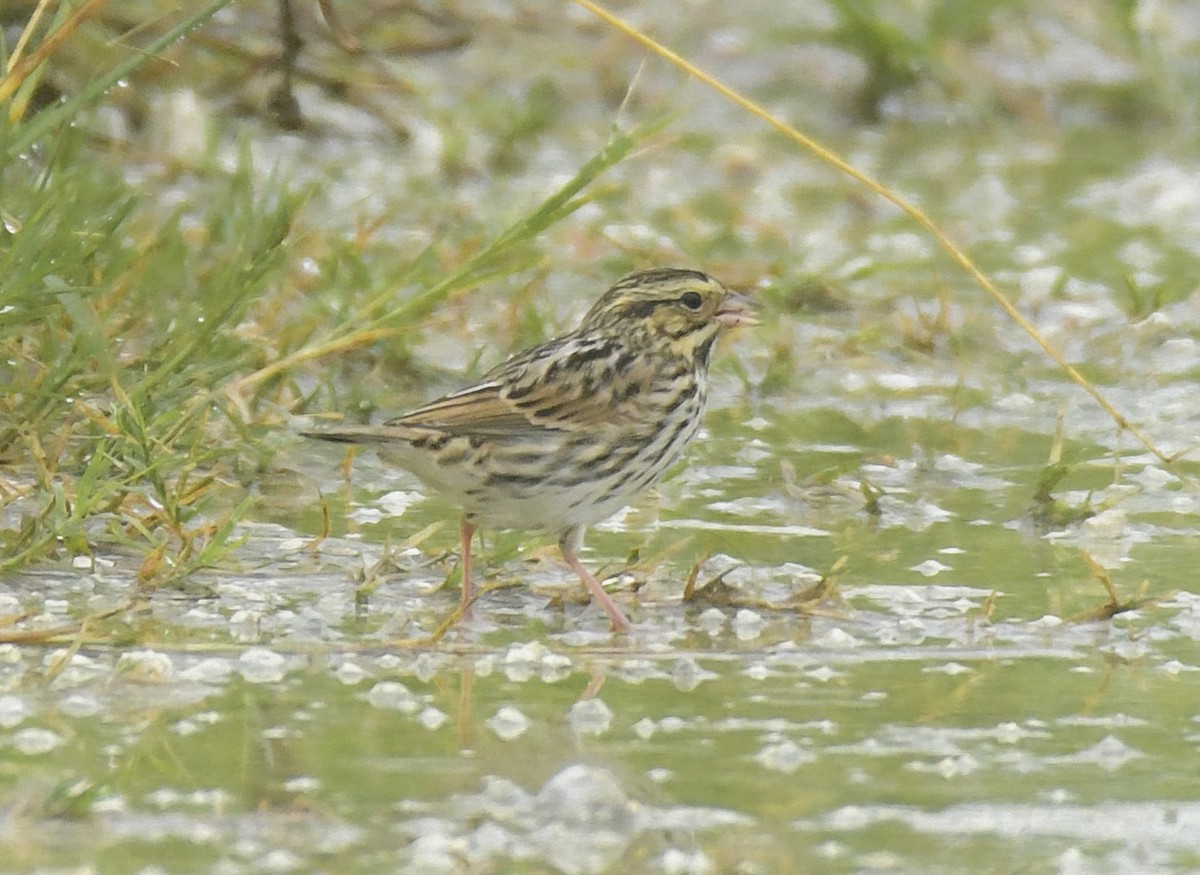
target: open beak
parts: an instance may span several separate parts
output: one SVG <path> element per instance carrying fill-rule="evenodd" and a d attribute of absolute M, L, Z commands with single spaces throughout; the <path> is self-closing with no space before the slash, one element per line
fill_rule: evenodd
<path fill-rule="evenodd" d="M 728 292 L 722 297 L 714 316 L 715 320 L 722 328 L 730 328 L 760 324 L 755 315 L 756 307 L 750 299 L 740 293 Z"/>

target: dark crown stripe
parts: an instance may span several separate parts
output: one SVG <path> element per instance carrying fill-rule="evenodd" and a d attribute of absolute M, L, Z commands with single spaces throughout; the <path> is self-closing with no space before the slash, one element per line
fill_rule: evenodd
<path fill-rule="evenodd" d="M 618 281 L 614 288 L 621 289 L 673 282 L 677 283 L 686 280 L 703 283 L 713 282 L 707 274 L 697 270 L 676 268 L 657 268 L 631 274 Z"/>

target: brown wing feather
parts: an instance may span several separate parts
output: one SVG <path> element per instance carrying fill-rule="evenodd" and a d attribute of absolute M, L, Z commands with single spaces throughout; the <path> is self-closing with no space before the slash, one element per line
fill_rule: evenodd
<path fill-rule="evenodd" d="M 628 424 L 633 418 L 627 404 L 615 403 L 613 378 L 602 382 L 595 379 L 589 366 L 573 363 L 572 356 L 593 359 L 584 340 L 569 335 L 533 349 L 500 365 L 487 374 L 483 382 L 445 396 L 388 422 L 387 426 L 410 426 L 434 428 L 456 434 L 510 435 L 552 428 L 567 431 Z"/>
<path fill-rule="evenodd" d="M 436 400 L 404 415 L 386 422 L 387 426 L 412 426 L 433 428 L 451 433 L 504 435 L 538 428 L 532 418 L 503 399 L 501 384 L 488 382 L 468 388 Z"/>

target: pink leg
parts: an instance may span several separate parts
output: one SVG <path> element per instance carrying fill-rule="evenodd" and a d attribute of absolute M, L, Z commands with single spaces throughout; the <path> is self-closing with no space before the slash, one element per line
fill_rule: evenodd
<path fill-rule="evenodd" d="M 475 526 L 464 516 L 460 523 L 461 558 L 462 576 L 462 588 L 461 603 L 463 615 L 467 615 L 473 595 L 471 577 L 472 567 L 471 544 Z"/>
<path fill-rule="evenodd" d="M 580 562 L 577 553 L 582 541 L 583 531 L 582 527 L 578 527 L 566 533 L 560 541 L 559 545 L 564 559 L 568 565 L 579 577 L 589 591 L 593 599 L 601 605 L 609 617 L 614 631 L 627 633 L 632 627 L 630 622 L 592 574 Z"/>

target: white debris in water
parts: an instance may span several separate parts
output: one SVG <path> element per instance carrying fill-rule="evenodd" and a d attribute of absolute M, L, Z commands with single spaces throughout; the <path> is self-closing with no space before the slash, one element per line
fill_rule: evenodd
<path fill-rule="evenodd" d="M 535 641 L 527 643 L 511 645 L 502 658 L 503 669 L 507 678 L 514 682 L 523 683 L 537 676 L 545 683 L 557 682 L 569 676 L 573 665 L 571 658 L 563 654 L 552 652 L 542 642 Z M 494 657 L 484 657 L 480 660 L 489 659 L 485 667 L 488 674 L 494 666 Z"/>
<path fill-rule="evenodd" d="M 1019 274 L 1019 284 L 1023 300 L 1037 301 L 1048 298 L 1052 295 L 1061 282 L 1063 273 L 1062 268 L 1056 265 L 1037 266 Z"/>
<path fill-rule="evenodd" d="M 754 756 L 754 760 L 765 768 L 775 771 L 786 773 L 790 773 L 794 771 L 801 765 L 814 761 L 817 757 L 813 752 L 801 747 L 789 739 L 785 741 L 767 744 Z"/>
<path fill-rule="evenodd" d="M 1151 271 L 1157 268 L 1162 259 L 1162 254 L 1161 250 L 1148 244 L 1143 238 L 1133 238 L 1122 245 L 1118 250 L 1118 257 L 1126 264 L 1135 270 L 1142 271 Z M 1164 315 L 1157 311 L 1149 316 Z"/>
<path fill-rule="evenodd" d="M 501 824 L 489 820 L 481 823 L 467 836 L 468 847 L 465 857 L 470 860 L 476 860 L 500 857 L 509 858 L 514 857 L 515 841 L 512 832 Z"/>
<path fill-rule="evenodd" d="M 95 696 L 78 692 L 65 695 L 58 705 L 59 711 L 65 715 L 71 717 L 80 718 L 94 716 L 102 709 L 101 703 Z M 1 726 L 4 720 L 0 719 Z"/>
<path fill-rule="evenodd" d="M 310 793 L 320 789 L 321 785 L 320 779 L 307 775 L 302 775 L 284 781 L 282 786 L 286 791 L 294 793 Z"/>
<path fill-rule="evenodd" d="M 702 612 L 697 619 L 698 626 L 710 636 L 716 636 L 723 628 L 726 622 L 726 616 L 725 612 L 715 607 L 711 607 Z"/>
<path fill-rule="evenodd" d="M 496 663 L 496 658 L 495 654 L 488 653 L 481 656 L 474 662 L 474 673 L 476 677 L 483 678 L 490 676 L 494 671 Z"/>
<path fill-rule="evenodd" d="M 550 778 L 537 794 L 536 801 L 543 811 L 555 818 L 589 827 L 606 828 L 629 822 L 628 800 L 620 783 L 609 771 L 602 768 L 580 764 L 570 764 Z"/>
<path fill-rule="evenodd" d="M 43 658 L 43 665 L 48 669 L 59 672 L 57 682 L 65 686 L 70 686 L 91 681 L 98 677 L 108 675 L 108 666 L 82 653 L 71 653 L 64 647 L 45 654 Z M 65 660 L 66 668 L 62 667 Z"/>
<path fill-rule="evenodd" d="M 59 734 L 47 729 L 32 727 L 17 731 L 12 737 L 12 746 L 19 752 L 28 756 L 44 755 L 60 746 L 64 740 Z"/>
<path fill-rule="evenodd" d="M 1118 508 L 1109 508 L 1083 521 L 1080 526 L 1081 533 L 1090 538 L 1101 539 L 1116 539 L 1122 537 L 1127 525 L 1127 515 L 1125 511 Z"/>
<path fill-rule="evenodd" d="M 420 706 L 418 699 L 404 684 L 397 681 L 380 681 L 373 686 L 366 696 L 368 702 L 375 707 L 410 714 L 416 713 Z"/>
<path fill-rule="evenodd" d="M 1063 625 L 1062 618 L 1052 615 L 1044 615 L 1036 620 L 1030 621 L 1029 625 L 1038 627 L 1053 628 Z"/>
<path fill-rule="evenodd" d="M 542 661 L 551 653 L 541 642 L 534 641 L 523 644 L 514 644 L 509 647 L 503 658 L 504 671 L 507 678 L 511 681 L 519 683 L 529 681 L 538 670 Z"/>
<path fill-rule="evenodd" d="M 717 870 L 711 858 L 702 851 L 688 851 L 672 848 L 665 850 L 658 862 L 659 869 L 666 875 L 707 875 Z"/>
<path fill-rule="evenodd" d="M 0 728 L 8 729 L 16 726 L 29 716 L 32 712 L 25 700 L 15 695 L 0 696 Z"/>
<path fill-rule="evenodd" d="M 412 491 L 392 491 L 378 498 L 376 504 L 386 513 L 393 516 L 400 516 L 414 503 L 423 499 L 422 494 Z"/>
<path fill-rule="evenodd" d="M 747 666 L 743 673 L 748 677 L 754 680 L 763 680 L 775 674 L 768 665 L 760 661 L 756 661 Z"/>
<path fill-rule="evenodd" d="M 384 512 L 374 508 L 358 507 L 348 513 L 347 518 L 360 524 L 372 524 L 380 522 L 384 517 Z"/>
<path fill-rule="evenodd" d="M 437 873 L 453 873 L 461 871 L 461 862 L 466 857 L 467 845 L 465 838 L 452 836 L 441 832 L 431 830 L 415 837 L 409 847 L 409 860 L 406 870 L 424 875 L 437 875 Z"/>
<path fill-rule="evenodd" d="M 444 658 L 432 652 L 421 652 L 413 663 L 412 670 L 413 676 L 423 682 L 427 683 L 435 677 L 443 664 Z"/>
<path fill-rule="evenodd" d="M 647 740 L 653 736 L 657 730 L 657 726 L 654 720 L 648 717 L 643 717 L 632 726 L 633 730 L 636 735 L 643 740 Z"/>
<path fill-rule="evenodd" d="M 261 629 L 262 615 L 258 610 L 239 609 L 230 617 L 228 622 L 230 634 L 235 640 L 244 643 L 250 643 L 258 640 L 261 636 Z"/>
<path fill-rule="evenodd" d="M 1178 245 L 1194 253 L 1200 252 L 1200 246 L 1197 242 L 1200 230 L 1200 182 L 1195 167 L 1166 156 L 1155 156 L 1143 162 L 1122 178 L 1109 178 L 1094 184 L 1073 200 L 1075 205 L 1120 222 L 1129 227 L 1152 226 L 1159 228 Z"/>
<path fill-rule="evenodd" d="M 704 681 L 714 679 L 720 676 L 715 673 L 702 668 L 695 658 L 691 656 L 684 656 L 677 659 L 671 670 L 672 681 L 677 689 L 684 692 L 690 692 L 700 685 Z"/>
<path fill-rule="evenodd" d="M 627 659 L 622 660 L 615 675 L 628 684 L 637 685 L 651 679 L 661 679 L 665 675 L 656 661 L 648 659 Z"/>
<path fill-rule="evenodd" d="M 863 642 L 856 637 L 839 627 L 833 627 L 816 638 L 814 642 L 825 647 L 841 649 L 846 649 L 861 646 Z"/>
<path fill-rule="evenodd" d="M 925 261 L 931 256 L 931 245 L 927 237 L 911 232 L 899 232 L 895 233 L 876 233 L 869 235 L 864 246 L 882 261 L 904 262 Z"/>
<path fill-rule="evenodd" d="M 172 660 L 168 655 L 152 650 L 125 651 L 118 658 L 115 671 L 133 680 L 152 683 L 161 683 L 171 679 L 173 672 Z"/>
<path fill-rule="evenodd" d="M 658 722 L 659 729 L 665 732 L 678 732 L 688 727 L 688 721 L 681 717 L 673 715 L 662 717 Z"/>
<path fill-rule="evenodd" d="M 369 677 L 369 673 L 356 663 L 351 660 L 347 660 L 340 663 L 333 673 L 335 678 L 345 685 L 350 686 L 357 684 Z"/>
<path fill-rule="evenodd" d="M 934 666 L 927 666 L 921 670 L 925 673 L 938 673 L 952 676 L 971 672 L 972 671 L 969 667 L 957 662 L 949 662 L 942 665 Z"/>
<path fill-rule="evenodd" d="M 1187 374 L 1194 371 L 1200 358 L 1200 343 L 1190 337 L 1170 337 L 1155 346 L 1146 365 L 1155 373 L 1161 375 L 1171 374 L 1180 376 L 1186 379 Z M 1159 473 L 1160 485 L 1172 476 L 1166 470 L 1148 466 L 1143 471 Z M 1158 313 L 1165 327 L 1173 332 L 1177 321 L 1166 314 Z M 1176 412 L 1171 404 L 1160 407 L 1160 415 L 1169 415 Z"/>
<path fill-rule="evenodd" d="M 201 166 L 209 150 L 209 136 L 214 120 L 212 108 L 197 92 L 186 87 L 150 95 L 150 108 L 146 114 L 147 125 L 146 136 L 153 154 L 168 158 L 184 166 Z"/>
<path fill-rule="evenodd" d="M 1188 672 L 1200 670 L 1200 667 L 1193 665 L 1185 664 L 1177 660 L 1173 659 L 1160 666 L 1161 669 L 1171 675 L 1177 675 L 1184 671 Z"/>
<path fill-rule="evenodd" d="M 573 665 L 572 660 L 564 654 L 549 652 L 542 657 L 540 663 L 541 671 L 540 678 L 543 683 L 557 683 L 570 675 Z"/>
<path fill-rule="evenodd" d="M 705 854 L 696 850 L 693 836 L 699 831 L 751 825 L 754 820 L 742 814 L 721 809 L 678 806 L 659 808 L 630 797 L 615 773 L 603 768 L 575 763 L 564 766 L 535 793 L 529 793 L 513 780 L 493 775 L 484 775 L 479 793 L 452 796 L 447 802 L 410 809 L 418 813 L 400 825 L 401 832 L 408 840 L 404 871 L 443 872 L 509 870 L 516 860 L 526 868 L 580 875 L 617 870 L 639 835 L 653 835 L 662 856 L 654 859 L 668 862 L 672 872 L 713 872 Z M 645 776 L 654 783 L 664 783 L 675 777 L 669 768 L 649 768 Z M 672 854 L 670 850 L 677 842 L 685 849 Z"/>
<path fill-rule="evenodd" d="M 766 622 L 759 614 L 749 609 L 739 609 L 732 622 L 732 628 L 737 638 L 741 641 L 753 640 L 761 635 Z"/>
<path fill-rule="evenodd" d="M 1011 211 L 1020 202 L 1001 177 L 993 173 L 988 173 L 980 176 L 968 185 L 962 188 L 955 200 L 955 210 L 971 215 L 976 227 L 994 229 L 993 234 L 1011 225 Z"/>
<path fill-rule="evenodd" d="M 1143 639 L 1135 639 L 1123 638 L 1115 641 L 1102 649 L 1109 652 L 1123 660 L 1133 661 L 1149 655 L 1152 650 L 1151 644 Z"/>
<path fill-rule="evenodd" d="M 875 383 L 881 388 L 889 391 L 902 392 L 911 391 L 922 387 L 925 383 L 922 378 L 911 374 L 894 373 L 880 373 L 875 378 Z"/>
<path fill-rule="evenodd" d="M 419 716 L 418 720 L 424 728 L 433 731 L 438 729 L 447 722 L 449 716 L 435 707 L 429 706 L 424 709 Z"/>
<path fill-rule="evenodd" d="M 202 731 L 206 727 L 199 722 L 188 718 L 184 718 L 170 725 L 170 729 L 177 734 L 184 737 L 193 735 Z"/>
<path fill-rule="evenodd" d="M 840 673 L 828 666 L 823 666 L 804 673 L 806 676 L 823 683 L 826 683 L 836 677 L 840 676 Z"/>
<path fill-rule="evenodd" d="M 976 772 L 980 767 L 978 760 L 969 754 L 963 754 L 959 756 L 943 758 L 936 766 L 937 773 L 947 780 Z"/>
<path fill-rule="evenodd" d="M 510 706 L 503 706 L 485 723 L 501 740 L 508 741 L 518 738 L 526 732 L 530 725 L 529 719 L 517 708 Z"/>
<path fill-rule="evenodd" d="M 1107 771 L 1115 771 L 1130 762 L 1145 756 L 1142 752 L 1129 746 L 1113 735 L 1109 735 L 1096 744 L 1069 755 L 1046 757 L 1047 762 L 1058 764 L 1081 764 L 1098 766 Z"/>
<path fill-rule="evenodd" d="M 286 660 L 284 656 L 274 651 L 264 648 L 251 648 L 243 653 L 238 660 L 239 670 L 245 680 L 251 683 L 275 683 L 281 680 L 284 676 L 286 668 Z"/>
<path fill-rule="evenodd" d="M 952 566 L 946 565 L 934 559 L 928 559 L 910 568 L 923 576 L 928 577 L 935 576 L 943 571 L 952 570 Z"/>
<path fill-rule="evenodd" d="M 284 873 L 298 871 L 303 868 L 304 862 L 302 857 L 290 849 L 272 848 L 265 853 L 262 857 L 254 861 L 254 867 L 260 871 L 268 873 Z"/>
<path fill-rule="evenodd" d="M 613 716 L 611 709 L 599 698 L 576 702 L 568 713 L 568 722 L 577 733 L 588 735 L 600 735 L 609 729 Z"/>
<path fill-rule="evenodd" d="M 214 684 L 223 683 L 233 670 L 233 663 L 229 659 L 214 657 L 210 657 L 201 660 L 178 673 L 178 677 L 182 679 Z"/>
<path fill-rule="evenodd" d="M 996 728 L 995 733 L 996 740 L 1004 744 L 1015 744 L 1027 736 L 1034 733 L 1027 733 L 1017 724 L 1011 721 L 999 724 Z"/>

